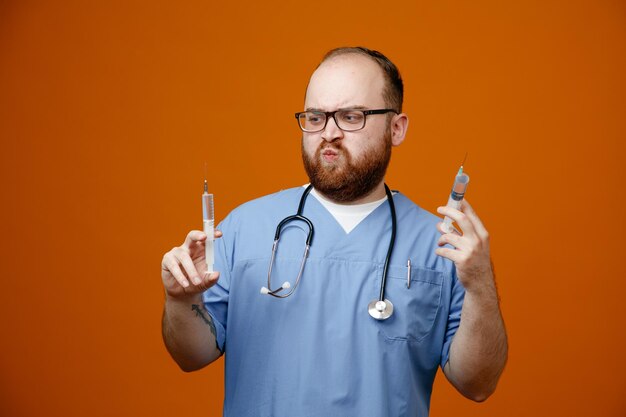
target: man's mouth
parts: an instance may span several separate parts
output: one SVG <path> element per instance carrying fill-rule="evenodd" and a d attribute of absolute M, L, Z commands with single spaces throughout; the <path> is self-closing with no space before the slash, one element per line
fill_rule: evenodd
<path fill-rule="evenodd" d="M 327 162 L 331 162 L 337 160 L 339 156 L 339 154 L 336 150 L 328 148 L 324 149 L 321 153 L 322 155 L 322 159 Z"/>

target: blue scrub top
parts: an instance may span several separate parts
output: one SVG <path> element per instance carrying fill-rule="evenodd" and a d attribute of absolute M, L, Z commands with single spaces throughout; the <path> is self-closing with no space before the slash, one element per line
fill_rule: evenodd
<path fill-rule="evenodd" d="M 459 324 L 464 290 L 457 278 L 453 263 L 435 254 L 439 233 L 436 228 L 438 218 L 420 208 L 400 193 L 394 195 L 397 217 L 397 235 L 388 273 L 386 296 L 394 305 L 394 313 L 388 320 L 378 321 L 368 315 L 368 304 L 379 296 L 382 273 L 391 233 L 391 217 L 388 203 L 381 204 L 348 234 L 314 196 L 308 196 L 303 214 L 314 223 L 315 233 L 300 285 L 290 297 L 282 299 L 260 294 L 260 288 L 267 285 L 267 275 L 276 226 L 283 218 L 295 214 L 304 188 L 298 187 L 251 201 L 234 210 L 219 226 L 224 236 L 216 241 L 215 267 L 221 274 L 219 282 L 204 294 L 205 305 L 214 320 L 220 349 L 225 352 L 225 387 L 224 416 L 299 416 L 427 416 L 433 382 L 438 366 L 447 363 L 450 344 Z M 283 229 L 272 275 L 272 288 L 278 288 L 285 281 L 295 284 L 308 230 L 301 222 L 292 222 Z M 410 289 L 406 286 L 408 258 L 412 265 Z"/>

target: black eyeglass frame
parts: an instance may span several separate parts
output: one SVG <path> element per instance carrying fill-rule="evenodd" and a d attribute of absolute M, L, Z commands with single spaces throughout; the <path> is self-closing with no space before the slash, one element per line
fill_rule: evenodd
<path fill-rule="evenodd" d="M 396 110 L 392 109 L 375 109 L 371 110 L 353 109 L 342 109 L 334 111 L 328 112 L 309 110 L 310 111 L 299 112 L 295 113 L 295 117 L 301 130 L 306 133 L 317 133 L 323 131 L 325 128 L 331 116 L 334 120 L 336 125 L 340 130 L 348 132 L 352 132 L 361 130 L 365 127 L 367 118 L 368 115 L 377 114 L 385 114 L 391 112 L 399 114 Z M 363 126 L 357 129 L 344 129 L 340 127 L 334 115 L 338 112 L 345 112 L 348 111 L 358 111 L 363 113 L 364 117 Z M 310 112 L 315 113 L 320 115 L 324 114 L 326 118 L 323 127 L 318 130 L 305 130 L 302 126 L 300 122 L 300 115 L 305 114 Z"/>

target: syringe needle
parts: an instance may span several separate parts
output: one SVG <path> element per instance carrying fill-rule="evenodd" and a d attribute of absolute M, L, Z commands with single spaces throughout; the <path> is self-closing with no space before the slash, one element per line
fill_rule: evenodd
<path fill-rule="evenodd" d="M 457 174 L 457 175 L 461 175 L 463 172 L 464 166 L 468 153 L 467 151 L 465 155 L 465 156 Z"/>

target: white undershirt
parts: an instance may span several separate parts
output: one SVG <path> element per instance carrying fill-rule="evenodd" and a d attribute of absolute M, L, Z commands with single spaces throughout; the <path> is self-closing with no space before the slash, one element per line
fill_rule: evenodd
<path fill-rule="evenodd" d="M 341 226 L 347 234 L 349 233 L 364 219 L 380 205 L 387 200 L 387 196 L 386 196 L 379 200 L 372 202 L 361 204 L 348 205 L 346 204 L 337 204 L 325 198 L 314 189 L 312 189 L 310 193 L 327 209 Z"/>

